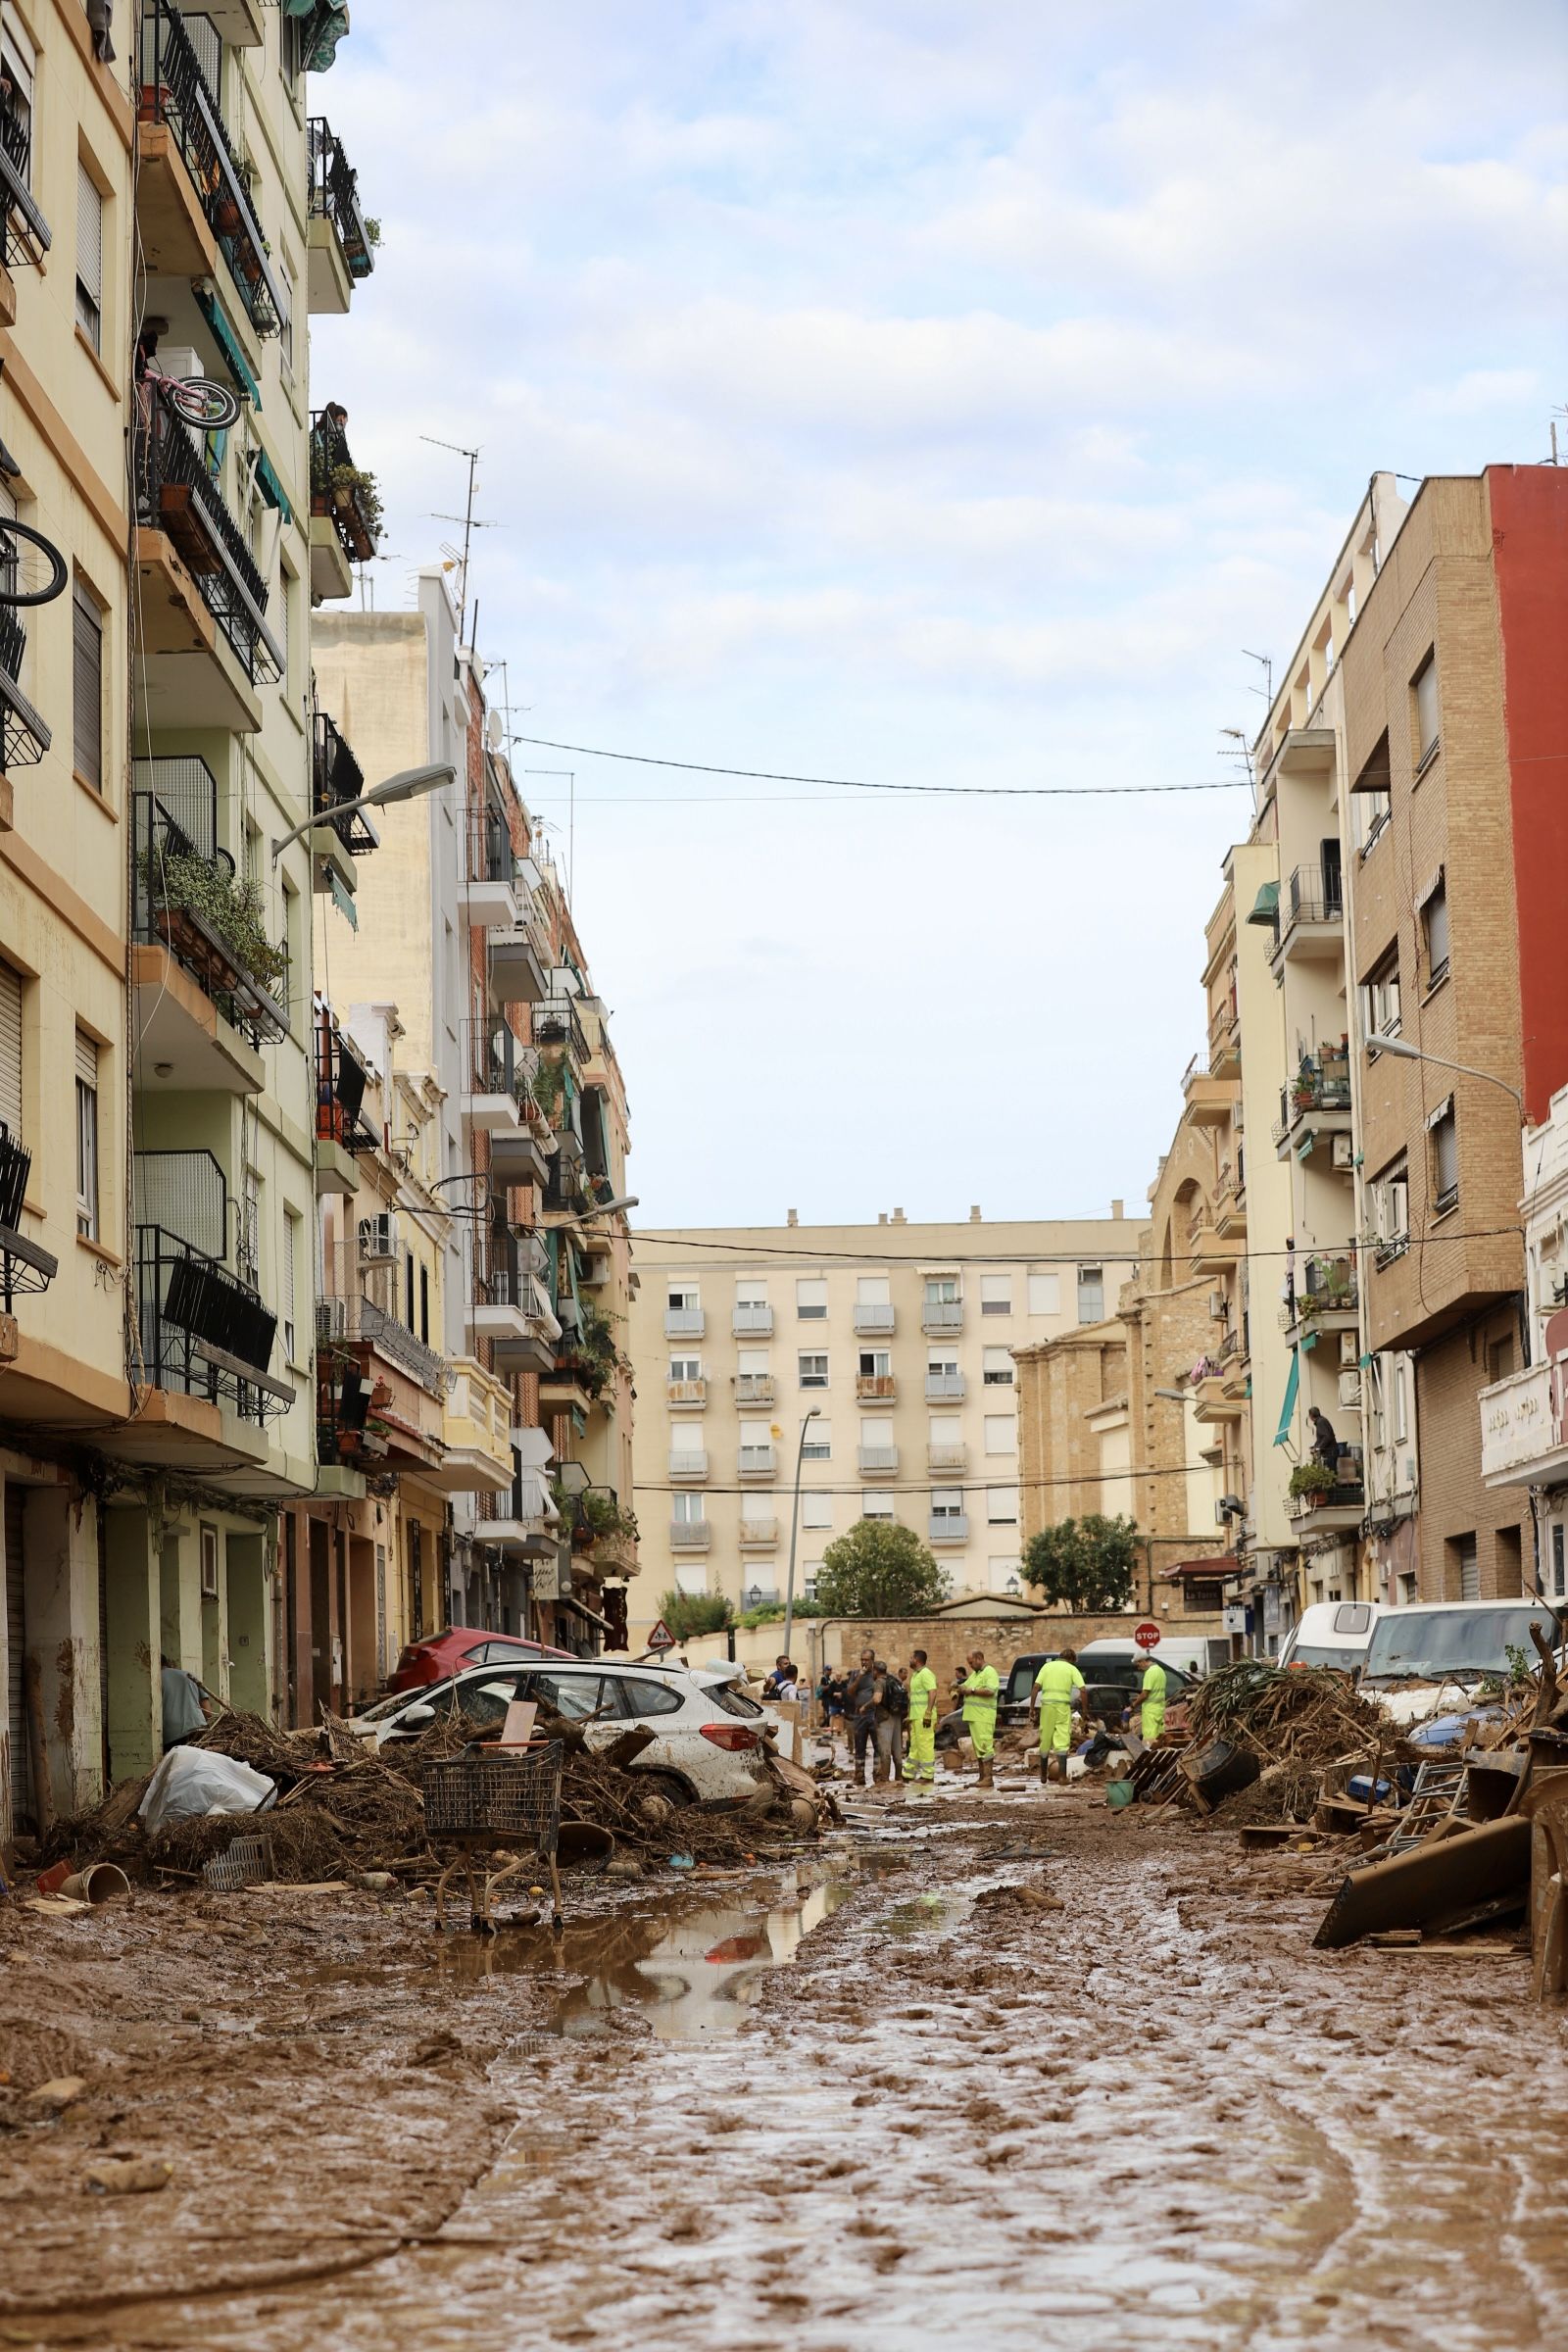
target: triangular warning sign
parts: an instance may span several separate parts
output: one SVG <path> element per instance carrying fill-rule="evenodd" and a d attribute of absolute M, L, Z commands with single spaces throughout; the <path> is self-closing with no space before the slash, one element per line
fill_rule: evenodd
<path fill-rule="evenodd" d="M 647 1639 L 646 1647 L 651 1650 L 668 1650 L 675 1646 L 675 1639 L 662 1617 L 656 1623 Z"/>

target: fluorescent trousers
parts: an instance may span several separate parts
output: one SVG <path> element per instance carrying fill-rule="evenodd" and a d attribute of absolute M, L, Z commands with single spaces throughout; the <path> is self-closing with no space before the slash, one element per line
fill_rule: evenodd
<path fill-rule="evenodd" d="M 1146 1742 L 1152 1742 L 1159 1737 L 1163 1727 L 1166 1704 L 1162 1701 L 1144 1702 L 1141 1709 L 1141 1736 Z"/>
<path fill-rule="evenodd" d="M 935 1722 L 926 1723 L 921 1715 L 911 1714 L 906 1728 L 907 1745 L 903 1768 L 905 1781 L 934 1781 Z"/>
<path fill-rule="evenodd" d="M 966 1704 L 963 1709 L 963 1717 L 966 1734 L 973 1745 L 977 1759 L 989 1758 L 994 1754 L 997 1712 L 996 1705 L 973 1706 Z"/>
<path fill-rule="evenodd" d="M 1042 1703 L 1040 1715 L 1040 1752 L 1065 1753 L 1069 1745 L 1072 1712 L 1071 1702 L 1063 1700 L 1049 1700 Z"/>

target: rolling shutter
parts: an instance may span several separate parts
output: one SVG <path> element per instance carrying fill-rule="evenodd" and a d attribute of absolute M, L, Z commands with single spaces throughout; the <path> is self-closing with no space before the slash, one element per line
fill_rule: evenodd
<path fill-rule="evenodd" d="M 102 661 L 103 624 L 100 611 L 90 594 L 77 581 L 74 591 L 74 686 L 73 690 L 74 760 L 76 773 L 100 791 L 103 783 L 102 741 L 103 665 Z"/>
<path fill-rule="evenodd" d="M 31 1813 L 30 1763 L 23 1690 L 23 1661 L 25 1643 L 24 1562 L 23 1555 L 24 1488 L 10 1481 L 5 1486 L 3 1519 L 4 1576 L 7 1642 L 7 1719 L 9 1728 L 13 1832 L 21 1817 Z"/>
<path fill-rule="evenodd" d="M 22 1125 L 22 977 L 8 964 L 0 961 L 0 1120 L 13 1138 L 20 1138 Z"/>
<path fill-rule="evenodd" d="M 101 348 L 103 294 L 103 223 L 104 200 L 84 164 L 78 159 L 77 241 L 76 256 L 76 318 L 96 352 Z"/>

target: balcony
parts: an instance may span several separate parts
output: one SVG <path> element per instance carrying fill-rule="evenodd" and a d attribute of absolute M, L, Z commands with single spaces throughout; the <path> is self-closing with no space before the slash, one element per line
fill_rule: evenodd
<path fill-rule="evenodd" d="M 881 1476 L 896 1475 L 899 1467 L 899 1453 L 896 1444 L 862 1445 L 858 1448 L 858 1463 L 861 1476 Z"/>
<path fill-rule="evenodd" d="M 896 1326 L 896 1309 L 891 1305 L 856 1304 L 853 1326 L 856 1336 L 885 1336 L 894 1334 Z"/>
<path fill-rule="evenodd" d="M 963 1309 L 961 1299 L 946 1300 L 934 1300 L 927 1298 L 922 1305 L 921 1330 L 928 1335 L 939 1336 L 958 1333 L 962 1327 Z"/>
<path fill-rule="evenodd" d="M 533 1005 L 533 1039 L 536 1046 L 546 1050 L 565 1049 L 580 1067 L 589 1059 L 588 1042 L 574 1002 L 568 994 L 546 995 Z"/>
<path fill-rule="evenodd" d="M 968 1457 L 967 1446 L 960 1442 L 927 1444 L 927 1465 L 930 1473 L 960 1472 L 966 1469 Z"/>
<path fill-rule="evenodd" d="M 706 1378 L 691 1379 L 668 1379 L 665 1384 L 666 1406 L 672 1410 L 702 1408 L 707 1404 L 709 1383 Z"/>
<path fill-rule="evenodd" d="M 8 271 L 24 263 L 38 266 L 53 242 L 50 228 L 32 193 L 31 119 L 8 99 L 8 91 L 0 93 L 0 206 L 3 210 L 3 237 L 0 241 L 0 255 Z M 4 323 L 14 323 L 14 317 Z"/>
<path fill-rule="evenodd" d="M 1565 1404 L 1561 1359 L 1554 1357 L 1517 1371 L 1481 1391 L 1479 1397 L 1482 1476 L 1489 1488 L 1557 1487 L 1568 1483 L 1568 1408 Z"/>
<path fill-rule="evenodd" d="M 735 1304 L 732 1315 L 732 1334 L 737 1337 L 770 1337 L 774 1327 L 772 1305 L 763 1302 Z"/>
<path fill-rule="evenodd" d="M 1247 1234 L 1247 1216 L 1245 1173 L 1240 1164 L 1233 1170 L 1228 1164 L 1222 1171 L 1213 1199 L 1213 1230 L 1221 1240 L 1245 1242 Z"/>
<path fill-rule="evenodd" d="M 263 1426 L 268 1416 L 294 1403 L 294 1386 L 268 1373 L 278 1320 L 255 1291 L 209 1254 L 164 1227 L 138 1224 L 135 1229 L 135 1267 L 140 1377 L 150 1387 L 230 1406 L 241 1421 Z"/>
<path fill-rule="evenodd" d="M 39 763 L 51 746 L 52 732 L 24 691 L 20 679 L 25 654 L 26 630 L 15 608 L 0 608 L 0 772 Z"/>
<path fill-rule="evenodd" d="M 928 1524 L 928 1543 L 934 1547 L 965 1544 L 968 1540 L 969 1522 L 966 1513 L 931 1513 Z"/>
<path fill-rule="evenodd" d="M 1353 1476 L 1343 1476 L 1328 1488 L 1287 1497 L 1287 1515 L 1306 1536 L 1358 1531 L 1366 1509 L 1364 1484 L 1358 1459 L 1353 1460 Z M 1354 1456 L 1356 1449 L 1346 1448 L 1341 1460 L 1341 1471 L 1346 1469 L 1346 1453 Z"/>
<path fill-rule="evenodd" d="M 584 1418 L 610 1383 L 604 1365 L 570 1343 L 559 1345 L 549 1365 L 539 1376 L 540 1409 L 560 1413 L 569 1411 Z"/>
<path fill-rule="evenodd" d="M 449 1368 L 451 1383 L 442 1417 L 441 1436 L 444 1450 L 438 1466 L 424 1473 L 424 1482 L 442 1493 L 502 1493 L 512 1487 L 514 1467 L 512 1446 L 513 1396 L 509 1384 L 488 1372 L 474 1357 L 459 1357 Z"/>
<path fill-rule="evenodd" d="M 693 1520 L 675 1520 L 671 1522 L 669 1539 L 671 1551 L 683 1552 L 705 1552 L 710 1548 L 711 1538 L 711 1524 L 705 1519 Z"/>
<path fill-rule="evenodd" d="M 234 882 L 232 860 L 217 845 L 217 783 L 203 760 L 188 757 L 137 760 L 131 801 L 132 856 L 131 967 L 139 1055 L 138 1084 L 150 1091 L 260 1094 L 267 1080 L 260 1046 L 289 1034 L 288 1012 L 273 991 L 287 966 L 261 927 L 257 892 Z"/>
<path fill-rule="evenodd" d="M 347 411 L 337 404 L 329 404 L 312 416 L 310 451 L 312 548 L 318 539 L 317 524 L 325 526 L 320 535 L 324 545 L 327 529 L 335 535 L 341 551 L 351 563 L 367 563 L 375 556 L 381 533 L 380 498 L 372 475 L 355 465 L 346 434 Z"/>
<path fill-rule="evenodd" d="M 521 1462 L 514 1442 L 525 1433 L 514 1432 L 511 1481 L 501 1489 L 479 1494 L 476 1510 L 476 1532 L 480 1540 L 523 1560 L 555 1560 L 559 1555 L 561 1515 L 550 1491 L 548 1479 L 540 1468 Z"/>
<path fill-rule="evenodd" d="M 1233 983 L 1211 1008 L 1208 1038 L 1208 1074 L 1215 1079 L 1235 1079 L 1240 1076 L 1242 1063 L 1242 1043 L 1236 988 Z"/>
<path fill-rule="evenodd" d="M 308 121 L 309 193 L 308 306 L 311 315 L 344 316 L 350 311 L 353 288 L 368 279 L 374 270 L 374 244 L 359 198 L 357 177 L 341 143 L 324 118 L 313 117 Z"/>
<path fill-rule="evenodd" d="M 549 943 L 526 902 L 514 923 L 492 927 L 488 930 L 489 974 L 496 997 L 503 1003 L 537 1005 L 548 990 Z"/>
<path fill-rule="evenodd" d="M 505 810 L 489 798 L 470 808 L 465 839 L 466 861 L 463 867 L 464 897 L 469 923 L 479 929 L 513 928 L 517 921 L 519 866 L 528 863 L 516 856 Z"/>
<path fill-rule="evenodd" d="M 666 1338 L 702 1338 L 705 1333 L 705 1311 L 699 1306 L 685 1307 L 666 1306 L 663 1319 L 663 1328 Z"/>
<path fill-rule="evenodd" d="M 738 1407 L 771 1406 L 775 1400 L 775 1382 L 772 1374 L 738 1374 L 734 1379 L 734 1396 Z"/>
<path fill-rule="evenodd" d="M 326 712 L 317 710 L 313 722 L 312 768 L 312 811 L 318 822 L 311 839 L 312 855 L 334 876 L 339 892 L 352 898 L 356 886 L 352 861 L 377 849 L 380 838 L 368 810 L 351 808 L 367 790 L 363 769 L 347 742 Z"/>
<path fill-rule="evenodd" d="M 1280 894 L 1277 937 L 1269 956 L 1275 964 L 1288 960 L 1338 962 L 1343 956 L 1343 886 L 1339 869 L 1308 865 L 1296 867 Z"/>
<path fill-rule="evenodd" d="M 1213 1214 L 1189 1230 L 1188 1247 L 1190 1269 L 1196 1275 L 1222 1273 L 1237 1265 L 1245 1252 L 1245 1239 L 1241 1236 L 1221 1237 Z"/>
<path fill-rule="evenodd" d="M 1223 1127 L 1229 1124 L 1239 1098 L 1238 1082 L 1234 1076 L 1221 1076 L 1211 1068 L 1208 1056 L 1197 1054 L 1189 1063 L 1183 1077 L 1183 1118 L 1191 1125 L 1199 1127 Z"/>
<path fill-rule="evenodd" d="M 256 733 L 262 716 L 252 689 L 282 677 L 286 659 L 265 620 L 268 587 L 191 432 L 161 392 L 142 384 L 135 393 L 132 448 L 140 630 L 134 675 L 138 715 L 146 732 L 172 727 Z"/>
<path fill-rule="evenodd" d="M 224 259 L 242 309 L 258 337 L 278 333 L 285 308 L 251 194 L 248 174 L 232 142 L 216 94 L 208 82 L 178 9 L 169 0 L 144 0 L 141 29 L 136 225 L 148 273 L 195 279 L 213 276 L 218 253 Z"/>
<path fill-rule="evenodd" d="M 965 1396 L 966 1376 L 960 1371 L 928 1371 L 925 1376 L 924 1391 L 926 1401 L 943 1403 L 961 1401 Z"/>
<path fill-rule="evenodd" d="M 743 1443 L 738 1449 L 738 1471 L 741 1479 L 774 1479 L 777 1474 L 777 1451 L 772 1443 Z"/>
<path fill-rule="evenodd" d="M 762 1549 L 776 1546 L 779 1537 L 779 1521 L 777 1517 L 750 1518 L 743 1516 L 739 1528 L 739 1542 L 742 1549 Z"/>
<path fill-rule="evenodd" d="M 897 1379 L 892 1373 L 882 1374 L 858 1374 L 856 1381 L 856 1396 L 858 1401 L 893 1401 L 897 1393 Z"/>
<path fill-rule="evenodd" d="M 315 1028 L 317 1090 L 316 1112 L 316 1191 L 318 1199 L 333 1195 L 349 1200 L 359 1192 L 360 1180 L 357 1153 L 374 1149 L 377 1140 L 361 1115 L 368 1081 L 367 1068 L 323 1002 L 317 1000 Z"/>
<path fill-rule="evenodd" d="M 1272 1131 L 1278 1158 L 1288 1157 L 1294 1149 L 1302 1159 L 1310 1155 L 1319 1135 L 1350 1134 L 1351 1095 L 1347 1053 L 1343 1048 L 1325 1049 L 1319 1057 L 1304 1056 L 1294 1078 L 1279 1094 L 1279 1118 Z"/>
<path fill-rule="evenodd" d="M 491 1172 L 507 1184 L 548 1184 L 551 1174 L 550 1149 L 555 1140 L 530 1091 L 535 1056 L 501 1015 L 493 1015 L 462 1024 L 466 1081 L 461 1113 L 471 1131 L 489 1136 Z"/>
<path fill-rule="evenodd" d="M 668 1457 L 668 1476 L 673 1481 L 685 1484 L 705 1483 L 709 1475 L 709 1457 L 706 1449 L 685 1449 L 678 1451 L 672 1450 Z"/>
<path fill-rule="evenodd" d="M 548 1172 L 541 1199 L 542 1207 L 547 1216 L 564 1217 L 575 1221 L 599 1200 L 597 1182 L 588 1173 L 581 1141 L 569 1126 L 563 1126 L 559 1133 L 557 1152 Z"/>
<path fill-rule="evenodd" d="M 1246 1415 L 1247 1405 L 1244 1396 L 1237 1392 L 1241 1386 L 1216 1367 L 1192 1380 L 1195 1419 L 1206 1427 L 1241 1421 Z"/>
<path fill-rule="evenodd" d="M 488 1346 L 494 1371 L 501 1376 L 529 1371 L 544 1375 L 553 1369 L 563 1330 L 543 1292 L 514 1247 L 493 1237 L 482 1237 L 475 1241 L 467 1324 L 473 1343 Z"/>
<path fill-rule="evenodd" d="M 1359 1301 L 1358 1273 L 1354 1257 L 1348 1251 L 1336 1255 L 1315 1254 L 1295 1262 L 1292 1296 L 1280 1309 L 1280 1328 L 1292 1336 L 1310 1331 L 1353 1331 L 1357 1328 Z"/>

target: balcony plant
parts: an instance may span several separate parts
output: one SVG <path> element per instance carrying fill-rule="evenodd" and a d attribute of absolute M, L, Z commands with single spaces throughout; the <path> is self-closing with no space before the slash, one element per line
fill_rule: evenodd
<path fill-rule="evenodd" d="M 270 940 L 264 927 L 262 887 L 255 880 L 238 881 L 226 867 L 187 854 L 144 852 L 140 861 L 141 875 L 151 901 L 166 916 L 165 933 L 172 945 L 180 946 L 180 916 L 193 916 L 231 957 L 236 974 L 267 990 L 288 971 L 287 950 Z"/>
<path fill-rule="evenodd" d="M 1334 1472 L 1325 1464 L 1317 1460 L 1297 1464 L 1291 1474 L 1288 1491 L 1291 1499 L 1306 1498 L 1309 1507 L 1329 1494 L 1337 1484 Z"/>
<path fill-rule="evenodd" d="M 376 478 L 371 472 L 348 463 L 339 463 L 331 467 L 329 483 L 332 505 L 345 520 L 345 526 L 356 538 L 357 547 L 364 545 L 363 561 L 374 554 L 383 527 L 383 507 Z"/>

